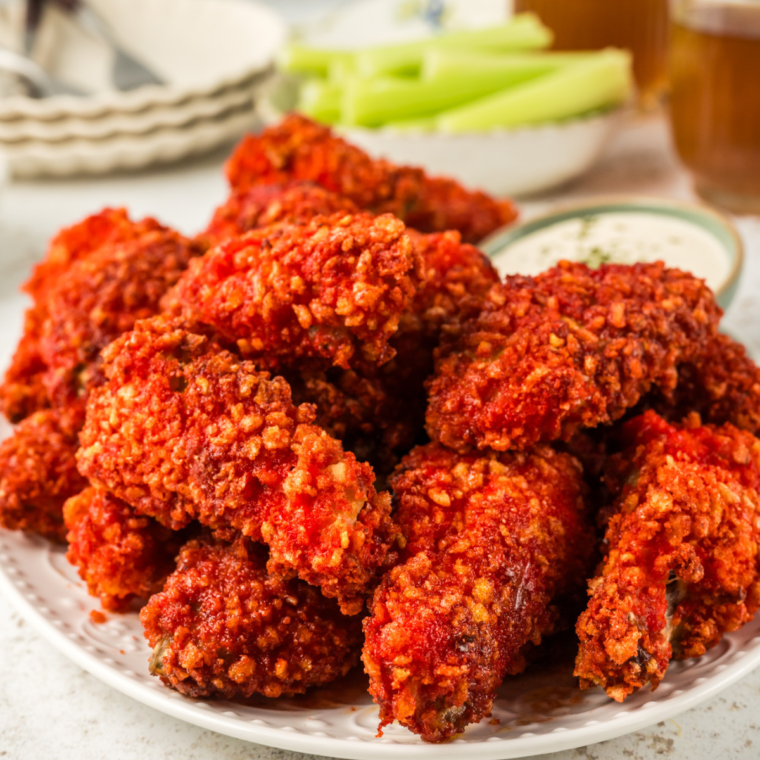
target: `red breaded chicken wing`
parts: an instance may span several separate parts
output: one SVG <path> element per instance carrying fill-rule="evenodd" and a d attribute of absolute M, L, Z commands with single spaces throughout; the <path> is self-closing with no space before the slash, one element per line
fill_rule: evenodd
<path fill-rule="evenodd" d="M 46 314 L 45 310 L 36 306 L 27 310 L 24 320 L 24 330 L 0 387 L 0 410 L 11 423 L 15 424 L 35 412 L 49 407 L 49 401 L 44 381 L 45 364 L 40 351 L 40 337 Z"/>
<path fill-rule="evenodd" d="M 124 209 L 105 209 L 79 223 L 60 231 L 51 241 L 45 259 L 37 265 L 23 289 L 34 300 L 34 306 L 26 312 L 24 332 L 0 390 L 0 405 L 4 414 L 14 424 L 32 413 L 49 405 L 43 379 L 46 366 L 41 354 L 39 344 L 44 324 L 48 314 L 47 300 L 50 289 L 55 287 L 61 275 L 75 262 L 107 243 L 126 239 L 134 232 L 134 225 L 130 222 Z"/>
<path fill-rule="evenodd" d="M 201 248 L 150 218 L 137 222 L 131 221 L 123 209 L 107 209 L 57 234 L 51 243 L 45 260 L 38 265 L 24 288 L 36 301 L 26 315 L 25 330 L 0 392 L 0 402 L 8 419 L 15 422 L 37 409 L 51 405 L 61 414 L 61 421 L 74 433 L 81 426 L 87 387 L 100 379 L 98 368 L 100 350 L 137 320 L 158 313 L 161 296 L 175 284 L 191 258 L 201 253 Z"/>
<path fill-rule="evenodd" d="M 402 462 L 391 480 L 399 505 L 397 517 L 406 542 L 401 563 L 386 574 L 373 599 L 370 616 L 365 621 L 364 665 L 370 676 L 370 692 L 380 707 L 381 728 L 395 719 L 427 741 L 443 741 L 489 714 L 496 692 L 506 674 L 520 673 L 526 666 L 525 653 L 555 628 L 559 612 L 554 605 L 583 584 L 593 545 L 585 513 L 582 473 L 577 460 L 546 447 L 523 453 L 460 455 L 434 444 L 414 449 Z"/>
<path fill-rule="evenodd" d="M 132 328 L 136 321 L 152 316 L 159 311 L 159 302 L 167 290 L 176 284 L 192 257 L 198 255 L 201 249 L 182 236 L 150 219 L 131 224 L 131 235 L 127 237 L 125 228 L 122 238 L 108 243 L 79 258 L 58 275 L 57 283 L 48 285 L 46 303 L 48 314 L 42 330 L 40 350 L 45 366 L 44 381 L 52 406 L 71 418 L 70 428 L 75 430 L 82 426 L 88 388 L 102 382 L 100 352 L 115 338 Z"/>
<path fill-rule="evenodd" d="M 362 628 L 358 619 L 343 616 L 334 600 L 326 599 L 314 588 L 301 581 L 267 574 L 265 549 L 240 536 L 233 543 L 192 541 L 181 550 L 176 571 L 168 579 L 162 592 L 153 596 L 139 614 L 152 650 L 151 672 L 177 691 L 192 697 L 247 698 L 257 693 L 270 697 L 302 693 L 309 687 L 324 685 L 345 674 L 357 661 Z"/>
<path fill-rule="evenodd" d="M 317 421 L 361 459 L 370 461 L 379 473 L 388 474 L 400 457 L 424 437 L 423 424 L 427 400 L 424 383 L 433 370 L 433 352 L 444 334 L 450 339 L 459 332 L 464 321 L 477 314 L 490 287 L 498 281 L 498 275 L 486 257 L 474 247 L 461 243 L 458 232 L 426 235 L 412 233 L 411 238 L 422 259 L 422 280 L 390 343 L 396 354 L 393 359 L 379 367 L 366 361 L 348 371 L 339 368 L 302 370 L 297 366 L 284 368 L 283 373 L 293 387 L 294 398 L 317 405 Z"/>
<path fill-rule="evenodd" d="M 87 483 L 77 470 L 75 455 L 77 444 L 76 436 L 71 435 L 61 424 L 57 412 L 48 409 L 36 412 L 24 419 L 15 429 L 13 435 L 0 443 L 0 526 L 8 529 L 35 532 L 53 540 L 62 541 L 66 534 L 62 512 L 65 501 L 85 488 Z"/>
<path fill-rule="evenodd" d="M 605 479 L 615 501 L 606 534 L 607 555 L 589 586 L 590 602 L 576 625 L 580 646 L 575 672 L 585 689 L 597 683 L 617 702 L 649 683 L 654 690 L 663 678 L 671 658 L 697 657 L 719 642 L 724 633 L 735 630 L 751 620 L 760 603 L 760 440 L 732 426 L 702 426 L 696 414 L 683 426 L 670 425 L 651 411 L 626 423 L 621 433 L 630 446 L 608 460 Z"/>
<path fill-rule="evenodd" d="M 421 169 L 396 166 L 386 160 L 374 160 L 361 150 L 334 136 L 329 128 L 296 114 L 290 114 L 280 123 L 257 136 L 249 135 L 242 140 L 227 163 L 227 177 L 234 190 L 240 192 L 257 185 L 283 184 L 295 181 L 310 181 L 349 199 L 359 207 L 377 214 L 391 213 L 422 233 L 457 229 L 467 242 L 476 242 L 517 216 L 516 208 L 509 200 L 497 201 L 481 192 L 466 190 L 455 181 L 447 178 L 428 178 Z"/>
<path fill-rule="evenodd" d="M 284 185 L 257 185 L 238 192 L 234 191 L 223 205 L 217 208 L 209 225 L 196 239 L 207 247 L 213 247 L 232 237 L 237 237 L 253 229 L 265 227 L 280 223 L 297 224 L 307 222 L 316 216 L 328 216 L 336 213 L 355 214 L 360 210 L 350 199 L 336 194 L 310 182 L 294 182 Z"/>
<path fill-rule="evenodd" d="M 347 369 L 354 358 L 381 363 L 393 357 L 387 340 L 397 331 L 401 314 L 406 310 L 419 280 L 419 260 L 401 222 L 388 215 L 375 218 L 367 214 L 352 215 L 338 214 L 328 217 L 318 217 L 305 225 L 280 225 L 250 232 L 209 251 L 180 281 L 175 298 L 190 305 L 192 316 L 213 327 L 222 339 L 237 344 L 243 354 L 275 370 L 281 362 L 293 363 L 307 359 L 323 360 Z"/>
<path fill-rule="evenodd" d="M 678 365 L 696 359 L 707 342 L 715 337 L 721 312 L 703 281 L 678 270 L 666 269 L 663 264 L 603 265 L 594 270 L 581 263 L 563 262 L 537 277 L 509 276 L 503 286 L 492 288 L 480 315 L 467 325 L 461 340 L 440 356 L 431 385 L 426 427 L 432 438 L 457 450 L 490 447 L 498 450 L 521 449 L 540 442 L 568 439 L 578 430 L 616 421 L 654 385 L 669 391 L 676 386 Z"/>
<path fill-rule="evenodd" d="M 171 528 L 181 527 L 194 518 L 214 529 L 239 531 L 270 546 L 270 572 L 296 573 L 303 579 L 321 587 L 326 595 L 338 598 L 344 611 L 357 613 L 397 534 L 390 516 L 390 497 L 374 491 L 374 472 L 313 423 L 313 406 L 294 407 L 287 383 L 218 348 L 205 338 L 157 318 L 139 323 L 134 331 L 119 338 L 104 352 L 107 383 L 91 392 L 78 457 L 80 469 L 94 483 Z"/>
<path fill-rule="evenodd" d="M 705 423 L 718 424 L 730 423 L 741 429 L 760 434 L 760 369 L 747 353 L 745 347 L 723 334 L 718 334 L 703 347 L 698 358 L 678 367 L 678 383 L 674 391 L 666 395 L 657 390 L 644 399 L 644 406 L 651 408 L 670 420 L 679 421 L 695 410 Z"/>
<path fill-rule="evenodd" d="M 165 528 L 151 518 L 139 514 L 124 502 L 103 491 L 90 487 L 66 501 L 63 511 L 69 546 L 67 557 L 70 563 L 78 568 L 79 575 L 87 584 L 90 595 L 100 598 L 103 609 L 119 612 L 125 611 L 134 598 L 147 597 L 161 589 L 165 579 L 174 569 L 174 560 L 182 544 L 181 535 Z"/>

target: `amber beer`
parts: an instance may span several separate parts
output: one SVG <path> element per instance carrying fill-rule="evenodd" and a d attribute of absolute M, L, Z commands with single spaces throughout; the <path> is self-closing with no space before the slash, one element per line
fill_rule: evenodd
<path fill-rule="evenodd" d="M 655 105 L 667 87 L 667 61 L 669 0 L 514 0 L 515 11 L 534 11 L 555 34 L 554 48 L 560 50 L 599 49 L 610 45 L 628 49 L 633 53 L 633 67 L 641 105 L 646 108 Z"/>
<path fill-rule="evenodd" d="M 728 3 L 693 2 L 678 4 L 674 10 L 671 69 L 672 87 L 672 124 L 675 143 L 682 160 L 693 173 L 697 192 L 706 199 L 737 213 L 760 213 L 760 2 Z"/>

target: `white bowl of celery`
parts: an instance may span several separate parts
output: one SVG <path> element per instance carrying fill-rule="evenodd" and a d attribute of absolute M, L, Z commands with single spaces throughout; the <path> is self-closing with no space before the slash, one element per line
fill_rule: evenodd
<path fill-rule="evenodd" d="M 355 50 L 318 48 L 292 43 L 284 51 L 279 62 L 280 73 L 261 102 L 260 114 L 267 123 L 280 119 L 284 112 L 296 110 L 329 125 L 370 153 L 400 163 L 418 164 L 432 173 L 450 175 L 471 186 L 497 194 L 530 194 L 564 183 L 587 170 L 599 154 L 631 89 L 630 55 L 616 48 L 593 52 L 547 53 L 553 34 L 532 14 L 519 14 L 503 24 L 487 28 L 446 32 L 417 41 Z"/>

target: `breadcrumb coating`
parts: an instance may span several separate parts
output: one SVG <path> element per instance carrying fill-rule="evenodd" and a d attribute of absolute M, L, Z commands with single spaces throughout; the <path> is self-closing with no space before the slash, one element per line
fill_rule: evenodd
<path fill-rule="evenodd" d="M 71 418 L 71 430 L 81 428 L 88 389 L 102 382 L 100 352 L 115 338 L 132 328 L 136 321 L 152 316 L 159 311 L 159 302 L 166 291 L 176 284 L 192 257 L 200 253 L 201 249 L 182 236 L 149 218 L 120 230 L 121 238 L 103 245 L 70 264 L 47 289 L 46 304 L 48 311 L 40 343 L 40 350 L 46 366 L 44 380 L 52 405 Z"/>
<path fill-rule="evenodd" d="M 401 314 L 406 310 L 419 280 L 419 260 L 401 222 L 388 215 L 375 218 L 368 214 L 320 216 L 303 225 L 282 224 L 248 233 L 209 251 L 179 282 L 176 298 L 189 304 L 201 320 L 215 329 L 223 340 L 236 342 L 242 354 L 276 370 L 282 361 L 292 363 L 307 359 L 323 360 L 348 369 L 353 358 L 382 363 L 393 356 L 387 340 L 397 331 Z"/>
<path fill-rule="evenodd" d="M 47 300 L 50 290 L 56 286 L 60 277 L 72 264 L 108 242 L 127 239 L 134 229 L 124 209 L 106 209 L 62 230 L 53 238 L 43 261 L 36 265 L 29 280 L 24 285 L 22 290 L 32 297 L 34 304 L 26 313 L 24 331 L 0 390 L 0 405 L 4 414 L 12 423 L 16 423 L 30 414 L 49 405 L 43 378 L 46 368 L 40 349 L 40 340 L 44 324 L 49 314 Z"/>
<path fill-rule="evenodd" d="M 682 426 L 670 425 L 651 410 L 625 424 L 622 434 L 630 446 L 608 460 L 605 480 L 615 500 L 606 534 L 607 555 L 589 586 L 590 602 L 576 624 L 580 643 L 575 672 L 583 689 L 600 684 L 611 698 L 621 702 L 631 693 L 649 683 L 654 690 L 664 677 L 670 659 L 696 657 L 718 643 L 724 633 L 735 630 L 750 620 L 760 605 L 760 440 L 732 426 L 702 426 L 696 413 Z"/>
<path fill-rule="evenodd" d="M 760 430 L 760 369 L 748 355 L 745 348 L 727 335 L 718 334 L 701 349 L 700 354 L 694 361 L 678 366 L 678 383 L 672 394 L 666 395 L 656 390 L 643 400 L 644 405 L 653 409 L 669 420 L 679 421 L 693 411 L 698 412 L 705 423 L 718 424 L 730 423 L 741 429 L 757 434 Z"/>
<path fill-rule="evenodd" d="M 525 652 L 553 630 L 559 617 L 555 602 L 567 596 L 583 581 L 593 545 L 586 521 L 582 472 L 577 460 L 544 447 L 522 453 L 461 455 L 434 444 L 414 449 L 402 462 L 390 482 L 398 500 L 397 518 L 406 541 L 401 563 L 387 573 L 374 596 L 370 616 L 364 622 L 365 641 L 363 660 L 370 679 L 370 692 L 380 707 L 381 728 L 395 719 L 427 741 L 443 741 L 490 714 L 495 694 L 505 675 L 519 673 L 526 667 Z"/>
<path fill-rule="evenodd" d="M 0 387 L 0 410 L 13 425 L 37 411 L 50 407 L 46 388 L 44 382 L 45 363 L 40 352 L 40 337 L 46 314 L 46 309 L 35 306 L 25 312 L 23 332 Z"/>
<path fill-rule="evenodd" d="M 75 456 L 77 440 L 61 426 L 59 416 L 54 410 L 41 410 L 25 418 L 15 429 L 13 435 L 0 443 L 0 526 L 8 529 L 35 532 L 53 540 L 62 541 L 66 534 L 62 512 L 65 501 L 86 487 L 87 483 L 77 470 Z"/>
<path fill-rule="evenodd" d="M 385 160 L 373 160 L 360 149 L 333 135 L 330 129 L 298 114 L 291 114 L 276 126 L 271 127 L 258 136 L 248 135 L 240 142 L 226 165 L 227 177 L 234 190 L 240 192 L 256 185 L 284 184 L 295 181 L 310 181 L 352 201 L 360 208 L 378 214 L 391 213 L 412 227 L 423 232 L 433 232 L 457 229 L 466 242 L 477 242 L 498 228 L 514 220 L 518 214 L 515 206 L 508 200 L 497 201 L 479 191 L 469 191 L 453 180 L 446 178 L 430 178 L 419 168 L 397 166 Z"/>
<path fill-rule="evenodd" d="M 67 560 L 78 569 L 79 575 L 87 584 L 90 595 L 100 598 L 103 609 L 119 612 L 126 611 L 134 598 L 146 598 L 160 590 L 166 577 L 174 570 L 174 560 L 182 544 L 181 535 L 165 528 L 151 518 L 139 514 L 124 502 L 103 491 L 90 487 L 66 501 L 63 511 L 69 545 Z"/>
<path fill-rule="evenodd" d="M 51 242 L 45 259 L 36 266 L 24 289 L 36 302 L 26 315 L 24 332 L 0 392 L 0 404 L 7 417 L 15 423 L 35 410 L 51 405 L 61 414 L 61 422 L 74 432 L 82 425 L 87 386 L 101 379 L 98 369 L 100 350 L 140 319 L 158 313 L 161 295 L 176 283 L 191 257 L 201 254 L 202 248 L 149 218 L 136 222 L 131 221 L 124 209 L 107 209 L 61 231 Z"/>
<path fill-rule="evenodd" d="M 178 328 L 177 324 L 156 318 L 140 323 L 104 351 L 106 384 L 90 394 L 78 458 L 80 470 L 98 487 L 109 491 L 140 511 L 176 530 L 195 518 L 212 529 L 237 530 L 270 546 L 269 572 L 296 573 L 305 581 L 321 586 L 325 595 L 338 598 L 345 612 L 358 613 L 374 577 L 380 571 L 397 533 L 390 516 L 390 495 L 375 493 L 373 469 L 344 451 L 340 443 L 312 423 L 315 413 L 311 405 L 294 406 L 286 380 L 256 370 L 253 364 L 221 350 L 206 337 Z"/>
<path fill-rule="evenodd" d="M 432 439 L 458 450 L 489 447 L 499 450 L 524 449 L 536 443 L 570 438 L 577 430 L 616 421 L 655 384 L 668 392 L 677 384 L 677 365 L 697 359 L 703 346 L 715 336 L 721 312 L 703 281 L 662 264 L 604 265 L 594 270 L 581 263 L 563 262 L 535 278 L 514 275 L 490 291 L 482 313 L 467 325 L 461 339 L 452 348 L 442 350 L 431 385 L 426 427 Z"/>
<path fill-rule="evenodd" d="M 168 579 L 162 592 L 153 596 L 139 614 L 153 652 L 150 671 L 175 690 L 192 697 L 246 698 L 258 693 L 270 697 L 302 693 L 310 687 L 324 685 L 345 674 L 357 662 L 361 631 L 359 619 L 343 616 L 334 600 L 328 600 L 305 582 L 267 573 L 265 551 L 241 536 L 232 543 L 191 541 L 180 552 L 177 570 Z"/>
<path fill-rule="evenodd" d="M 224 204 L 217 208 L 209 225 L 196 239 L 207 247 L 213 247 L 232 237 L 237 237 L 253 229 L 266 227 L 283 222 L 293 224 L 304 223 L 317 216 L 328 216 L 336 213 L 355 214 L 360 210 L 350 199 L 329 191 L 312 182 L 293 182 L 283 185 L 257 185 L 238 192 L 234 190 Z"/>

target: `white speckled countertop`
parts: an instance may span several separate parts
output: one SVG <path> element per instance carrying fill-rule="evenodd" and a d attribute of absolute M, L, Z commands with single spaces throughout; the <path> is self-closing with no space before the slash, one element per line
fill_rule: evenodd
<path fill-rule="evenodd" d="M 120 694 L 72 664 L 36 634 L 0 594 L 0 760 L 102 760 L 241 760 L 306 760 L 310 756 L 250 744 L 200 729 L 159 713 Z M 106 205 L 126 205 L 135 215 L 152 214 L 184 231 L 193 232 L 205 225 L 211 210 L 226 195 L 221 170 L 223 152 L 181 167 L 103 179 L 13 184 L 0 190 L 0 276 L 7 276 L 9 259 L 26 258 L 30 263 L 41 256 L 47 239 L 61 226 Z M 675 760 L 751 759 L 760 757 L 760 673 L 759 669 L 702 706 L 643 731 L 590 747 L 543 756 L 552 760 L 592 757 L 596 760 L 664 758 Z M 692 198 L 688 180 L 673 156 L 662 117 L 634 120 L 616 138 L 597 167 L 581 181 L 548 197 L 521 204 L 526 217 L 554 204 L 595 194 L 622 193 Z M 760 218 L 736 220 L 746 244 L 746 267 L 738 295 L 724 321 L 734 334 L 760 351 Z M 15 341 L 20 329 L 19 321 L 3 326 L 1 341 Z M 290 0 L 284 10 L 306 5 Z"/>

